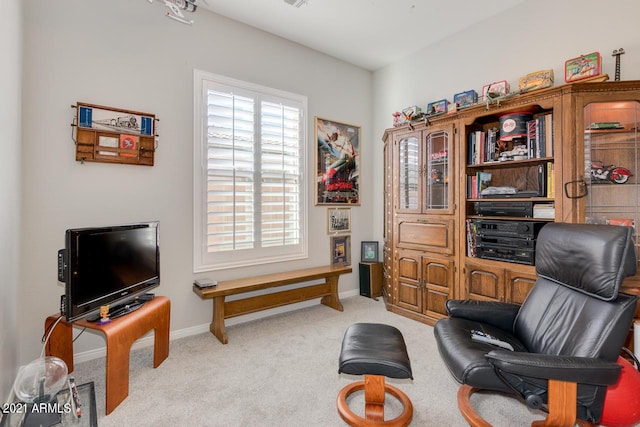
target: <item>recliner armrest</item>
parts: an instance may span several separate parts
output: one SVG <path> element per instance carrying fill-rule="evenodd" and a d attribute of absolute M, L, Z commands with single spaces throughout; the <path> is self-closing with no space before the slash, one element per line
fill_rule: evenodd
<path fill-rule="evenodd" d="M 492 365 L 502 371 L 517 375 L 542 379 L 550 379 L 575 383 L 605 386 L 615 384 L 623 367 L 615 363 L 593 358 L 560 356 L 505 351 L 501 350 L 494 350 L 484 355 Z"/>
<path fill-rule="evenodd" d="M 451 317 L 463 318 L 488 324 L 507 331 L 512 331 L 516 316 L 520 308 L 520 305 L 509 303 L 488 301 L 466 300 L 447 300 L 446 305 L 447 311 Z"/>

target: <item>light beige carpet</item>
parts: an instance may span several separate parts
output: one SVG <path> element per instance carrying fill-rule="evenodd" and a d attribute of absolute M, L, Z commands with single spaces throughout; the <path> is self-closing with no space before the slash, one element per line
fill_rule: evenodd
<path fill-rule="evenodd" d="M 78 383 L 95 381 L 99 426 L 239 426 L 292 426 L 345 426 L 336 410 L 336 396 L 341 388 L 362 377 L 337 374 L 338 360 L 344 330 L 354 322 L 370 322 L 390 324 L 400 329 L 404 336 L 413 368 L 414 380 L 387 380 L 408 394 L 414 405 L 413 426 L 467 426 L 457 408 L 456 397 L 458 386 L 439 357 L 431 327 L 386 311 L 383 302 L 357 296 L 343 300 L 344 313 L 320 305 L 228 327 L 229 343 L 223 346 L 210 332 L 172 341 L 169 358 L 157 369 L 152 368 L 152 347 L 134 350 L 131 355 L 129 397 L 109 415 L 105 417 L 105 359 L 101 358 L 78 364 L 74 374 Z M 543 419 L 545 414 L 532 412 L 515 399 L 497 395 L 473 395 L 475 408 L 494 426 L 525 426 L 535 419 Z M 356 393 L 350 403 L 355 412 L 361 412 L 362 396 Z M 391 401 L 387 413 L 391 415 L 398 413 L 397 402 Z"/>

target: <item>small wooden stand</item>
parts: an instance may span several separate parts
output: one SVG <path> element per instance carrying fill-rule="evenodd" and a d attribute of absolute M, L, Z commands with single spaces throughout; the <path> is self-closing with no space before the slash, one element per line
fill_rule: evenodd
<path fill-rule="evenodd" d="M 110 414 L 128 395 L 129 383 L 129 357 L 132 344 L 148 332 L 154 329 L 154 368 L 156 368 L 168 357 L 169 351 L 170 313 L 170 300 L 166 297 L 158 296 L 136 311 L 101 325 L 96 322 L 90 322 L 84 319 L 69 323 L 62 320 L 56 325 L 46 345 L 46 355 L 59 357 L 66 362 L 69 373 L 74 370 L 72 333 L 73 326 L 95 330 L 104 334 L 106 341 L 106 415 Z M 45 331 L 58 319 L 59 313 L 48 317 L 45 322 Z"/>

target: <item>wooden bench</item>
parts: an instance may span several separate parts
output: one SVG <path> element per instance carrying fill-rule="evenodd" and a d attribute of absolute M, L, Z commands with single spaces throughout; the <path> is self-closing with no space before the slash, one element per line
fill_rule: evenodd
<path fill-rule="evenodd" d="M 343 308 L 338 296 L 338 281 L 340 274 L 352 273 L 352 267 L 335 265 L 317 267 L 218 282 L 216 287 L 205 289 L 200 289 L 194 285 L 193 290 L 201 299 L 213 299 L 213 312 L 210 330 L 224 345 L 229 341 L 225 328 L 224 320 L 228 318 L 316 298 L 322 298 L 321 303 L 342 312 Z M 324 278 L 325 283 L 312 284 L 294 289 L 276 292 L 230 301 L 225 301 L 226 296 L 261 290 L 281 286 L 311 281 Z"/>

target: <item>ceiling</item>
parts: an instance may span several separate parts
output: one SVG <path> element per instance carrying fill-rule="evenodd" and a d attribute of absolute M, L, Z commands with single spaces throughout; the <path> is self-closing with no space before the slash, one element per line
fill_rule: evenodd
<path fill-rule="evenodd" d="M 298 8 L 282 0 L 207 0 L 198 2 L 201 7 L 235 20 L 290 40 L 369 70 L 374 71 L 409 55 L 427 46 L 525 1 L 521 0 L 309 0 Z M 197 26 L 197 13 L 194 19 Z"/>

